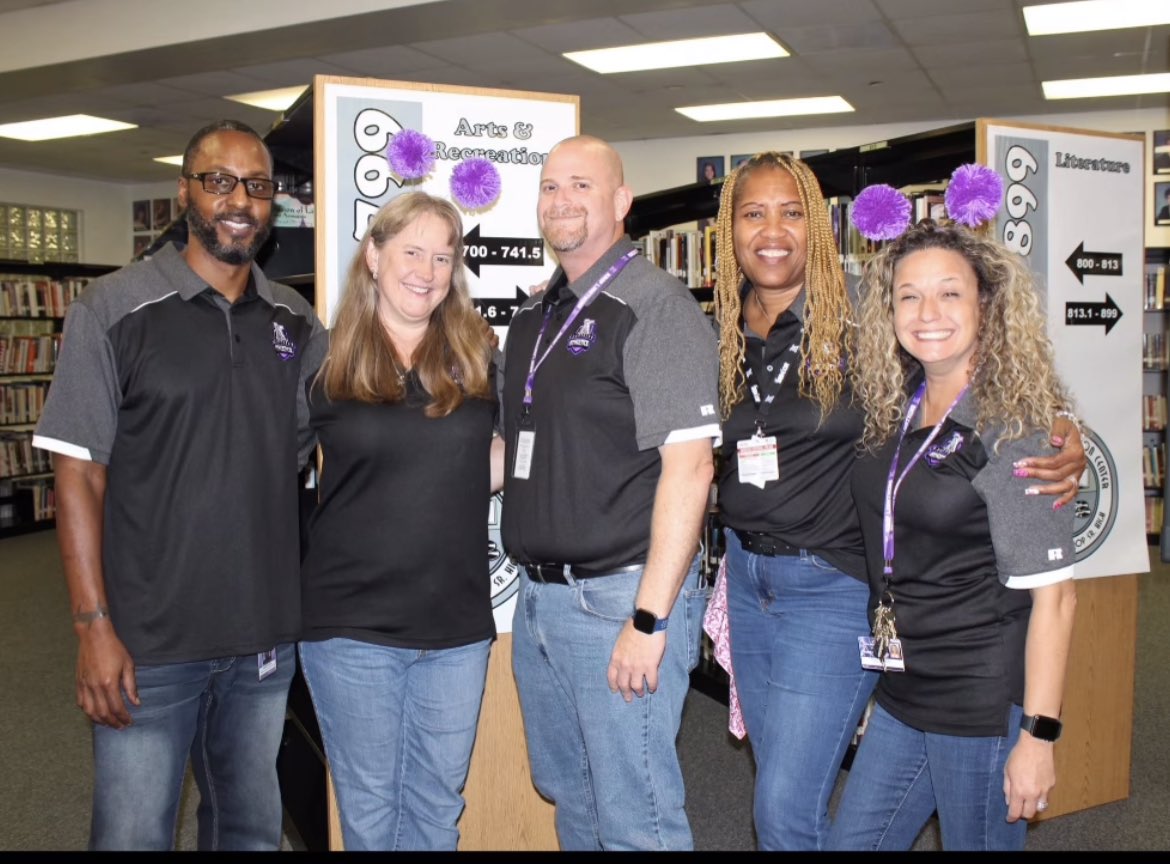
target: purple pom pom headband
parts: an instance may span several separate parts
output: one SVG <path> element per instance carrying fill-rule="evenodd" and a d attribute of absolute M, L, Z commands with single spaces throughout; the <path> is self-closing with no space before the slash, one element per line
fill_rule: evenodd
<path fill-rule="evenodd" d="M 1003 201 L 1003 184 L 997 173 L 989 167 L 979 164 L 965 164 L 954 170 L 944 196 L 947 213 L 951 220 L 975 229 L 995 217 Z M 860 233 L 869 240 L 891 240 L 901 235 L 910 225 L 911 204 L 906 196 L 886 184 L 877 184 L 863 189 L 853 202 L 850 220 Z"/>
<path fill-rule="evenodd" d="M 484 209 L 492 205 L 498 200 L 501 190 L 501 180 L 498 170 L 489 160 L 478 157 L 473 157 L 456 164 L 451 177 L 450 186 L 452 197 L 463 209 L 471 211 Z M 423 178 L 433 170 L 435 162 L 435 146 L 433 141 L 423 133 L 412 129 L 404 129 L 390 138 L 386 153 L 388 162 L 392 170 L 405 180 L 417 180 Z"/>

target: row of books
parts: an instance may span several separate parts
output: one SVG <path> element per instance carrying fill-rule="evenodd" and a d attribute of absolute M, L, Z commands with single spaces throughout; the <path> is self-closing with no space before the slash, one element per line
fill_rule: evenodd
<path fill-rule="evenodd" d="M 31 510 L 32 521 L 55 519 L 55 494 L 51 478 L 17 481 L 0 481 L 0 528 L 24 524 L 28 522 L 28 515 L 20 511 L 27 508 Z"/>
<path fill-rule="evenodd" d="M 1145 498 L 1145 512 L 1146 534 L 1160 534 L 1162 530 L 1164 509 L 1164 505 L 1163 498 L 1159 496 L 1149 496 Z"/>
<path fill-rule="evenodd" d="M 1142 334 L 1142 370 L 1165 370 L 1170 364 L 1170 356 L 1167 352 L 1166 332 L 1147 332 Z"/>
<path fill-rule="evenodd" d="M 701 230 L 684 230 L 666 229 L 649 231 L 641 240 L 643 254 L 651 262 L 677 278 L 688 288 L 703 288 L 713 286 L 716 274 L 715 233 L 714 226 L 706 226 Z"/>
<path fill-rule="evenodd" d="M 1143 302 L 1143 306 L 1146 311 L 1162 311 L 1165 307 L 1166 265 L 1147 265 L 1145 273 Z"/>
<path fill-rule="evenodd" d="M 60 343 L 60 334 L 55 334 L 36 336 L 9 336 L 0 334 L 0 375 L 25 374 L 48 374 L 54 370 Z"/>
<path fill-rule="evenodd" d="M 850 219 L 853 203 L 850 198 L 835 198 L 828 201 L 830 220 L 839 253 L 845 260 L 854 259 L 864 260 L 881 248 L 882 242 L 865 239 L 851 224 Z M 943 191 L 935 188 L 925 190 L 904 190 L 911 203 L 911 223 L 915 224 L 925 219 L 930 218 L 937 222 L 947 218 Z"/>
<path fill-rule="evenodd" d="M 69 277 L 57 280 L 42 277 L 0 274 L 0 316 L 13 317 L 63 317 L 68 304 L 80 294 L 90 279 L 82 277 Z"/>
<path fill-rule="evenodd" d="M 0 437 L 0 479 L 5 479 L 33 474 L 47 473 L 52 471 L 51 454 L 47 451 L 32 447 L 32 434 L 7 434 Z"/>
<path fill-rule="evenodd" d="M 1165 454 L 1164 447 L 1160 444 L 1143 446 L 1142 462 L 1143 468 L 1143 485 L 1148 488 L 1157 489 L 1163 488 L 1165 477 Z"/>
<path fill-rule="evenodd" d="M 49 387 L 49 381 L 0 383 L 0 425 L 29 424 L 34 423 L 39 419 Z"/>
<path fill-rule="evenodd" d="M 1142 428 L 1146 431 L 1164 431 L 1167 423 L 1167 397 L 1163 394 L 1156 395 L 1144 395 L 1142 405 Z"/>

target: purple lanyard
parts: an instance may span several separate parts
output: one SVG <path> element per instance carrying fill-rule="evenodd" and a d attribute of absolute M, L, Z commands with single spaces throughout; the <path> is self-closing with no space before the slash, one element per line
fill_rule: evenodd
<path fill-rule="evenodd" d="M 528 408 L 532 405 L 534 384 L 537 371 L 556 345 L 569 329 L 579 315 L 592 301 L 605 285 L 612 281 L 638 253 L 636 248 L 628 251 L 603 274 L 580 298 L 556 335 L 551 341 L 542 355 L 537 359 L 541 341 L 550 322 L 553 310 L 553 303 L 547 306 L 541 327 L 537 335 L 524 388 L 523 404 Z"/>
<path fill-rule="evenodd" d="M 960 392 L 903 470 L 898 474 L 898 466 L 902 444 L 905 436 L 924 395 L 926 385 L 924 381 L 918 389 L 908 407 L 899 438 L 890 466 L 884 499 L 883 524 L 884 573 L 887 585 L 893 572 L 894 548 L 894 510 L 896 499 L 901 483 L 938 434 L 947 419 L 966 391 L 966 385 Z"/>

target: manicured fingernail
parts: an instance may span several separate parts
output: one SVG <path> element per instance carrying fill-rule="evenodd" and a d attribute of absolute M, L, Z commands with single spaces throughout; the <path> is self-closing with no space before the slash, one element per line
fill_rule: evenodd
<path fill-rule="evenodd" d="M 1020 478 L 1029 476 L 1027 471 L 1025 468 L 1017 467 L 1013 469 L 1013 476 Z"/>
<path fill-rule="evenodd" d="M 1032 496 L 1040 494 L 1038 487 L 1028 487 L 1025 491 L 1025 495 L 1032 495 Z"/>
<path fill-rule="evenodd" d="M 1053 511 L 1060 510 L 1064 505 L 1064 501 L 1057 501 L 1053 506 Z"/>
<path fill-rule="evenodd" d="M 1059 436 L 1052 436 L 1051 440 L 1054 446 L 1058 447 L 1062 447 L 1064 443 L 1063 437 Z"/>

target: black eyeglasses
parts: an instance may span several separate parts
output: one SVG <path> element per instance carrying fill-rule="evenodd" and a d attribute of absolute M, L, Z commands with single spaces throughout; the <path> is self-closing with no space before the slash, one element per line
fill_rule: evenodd
<path fill-rule="evenodd" d="M 183 175 L 188 179 L 201 181 L 204 191 L 217 195 L 230 195 L 239 183 L 243 182 L 246 193 L 249 197 L 257 199 L 273 199 L 277 185 L 273 180 L 261 178 L 242 178 L 219 172 L 202 172 Z"/>

